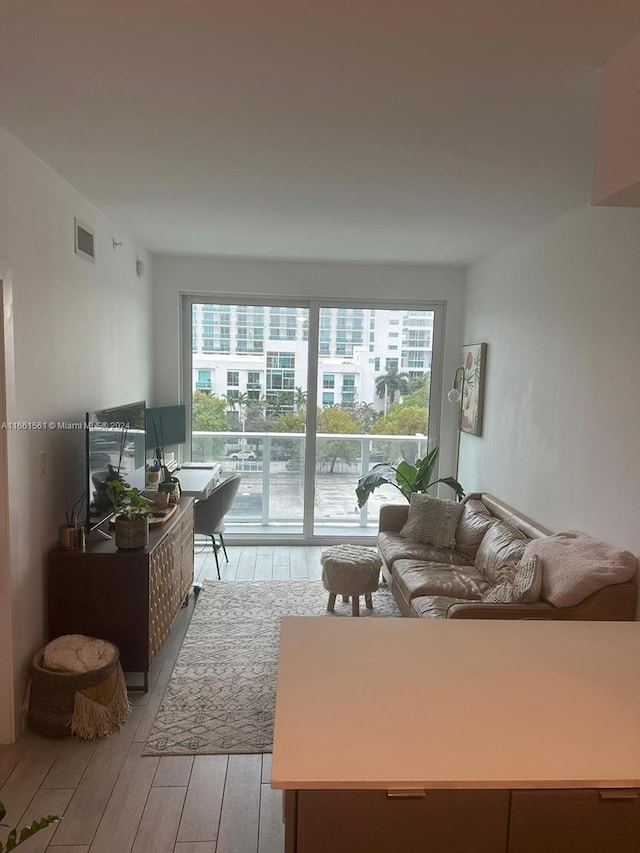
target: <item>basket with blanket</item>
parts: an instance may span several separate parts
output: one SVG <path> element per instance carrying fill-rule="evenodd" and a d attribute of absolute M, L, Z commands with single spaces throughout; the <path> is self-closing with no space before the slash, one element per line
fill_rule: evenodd
<path fill-rule="evenodd" d="M 53 640 L 37 652 L 33 659 L 30 680 L 25 699 L 24 708 L 30 728 L 45 737 L 60 738 L 72 736 L 84 739 L 92 739 L 113 733 L 123 726 L 131 711 L 117 647 L 110 642 L 81 635 L 64 635 Z"/>

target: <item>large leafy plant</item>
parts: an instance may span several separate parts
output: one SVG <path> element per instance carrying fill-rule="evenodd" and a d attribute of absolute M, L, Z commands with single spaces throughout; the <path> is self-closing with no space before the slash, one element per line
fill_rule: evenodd
<path fill-rule="evenodd" d="M 12 828 L 4 844 L 0 840 L 0 853 L 8 853 L 24 842 L 29 838 L 41 830 L 60 819 L 58 816 L 49 815 L 38 820 L 34 820 L 31 824 L 26 825 L 20 830 Z M 0 821 L 3 821 L 6 815 L 6 810 L 2 802 L 0 802 Z"/>
<path fill-rule="evenodd" d="M 398 489 L 406 499 L 410 500 L 412 493 L 424 492 L 438 483 L 443 483 L 451 487 L 460 501 L 464 496 L 464 491 L 460 483 L 454 477 L 445 477 L 433 481 L 433 474 L 438 458 L 439 448 L 435 447 L 422 459 L 417 459 L 414 465 L 402 460 L 396 467 L 385 462 L 377 464 L 359 478 L 356 492 L 359 508 L 363 508 L 372 493 L 382 485 L 391 485 Z"/>

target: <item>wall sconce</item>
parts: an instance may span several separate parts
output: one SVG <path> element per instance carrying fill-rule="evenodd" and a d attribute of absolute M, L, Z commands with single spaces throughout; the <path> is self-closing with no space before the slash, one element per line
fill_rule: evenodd
<path fill-rule="evenodd" d="M 447 397 L 449 401 L 458 405 L 458 415 L 456 445 L 455 468 L 454 478 L 458 480 L 460 447 L 460 424 L 462 409 L 460 404 L 462 399 L 465 375 L 465 367 L 462 365 L 456 369 L 453 384 L 451 390 L 448 392 Z"/>
<path fill-rule="evenodd" d="M 462 397 L 462 393 L 464 381 L 464 366 L 459 366 L 456 370 L 452 387 L 447 396 L 448 400 L 454 403 L 459 403 Z"/>

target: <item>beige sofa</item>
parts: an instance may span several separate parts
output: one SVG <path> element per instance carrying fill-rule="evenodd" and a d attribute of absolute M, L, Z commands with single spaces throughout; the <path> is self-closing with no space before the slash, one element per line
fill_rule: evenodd
<path fill-rule="evenodd" d="M 525 547 L 530 540 L 548 536 L 552 533 L 492 496 L 484 493 L 474 493 L 465 497 L 463 512 L 456 529 L 456 548 L 452 550 L 403 538 L 399 534 L 408 516 L 409 505 L 385 505 L 380 510 L 378 548 L 383 560 L 383 574 L 403 615 L 411 617 L 444 618 L 509 618 L 595 620 L 634 620 L 637 592 L 636 580 L 604 586 L 573 606 L 557 607 L 544 600 L 533 603 L 490 603 L 482 601 L 482 596 L 503 579 L 502 568 L 521 559 Z"/>

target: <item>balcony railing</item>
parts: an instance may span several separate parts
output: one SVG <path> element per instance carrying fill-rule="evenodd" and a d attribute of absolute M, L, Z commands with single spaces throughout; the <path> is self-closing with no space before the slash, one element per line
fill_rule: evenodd
<path fill-rule="evenodd" d="M 306 435 L 298 433 L 220 432 L 195 431 L 192 440 L 192 460 L 199 462 L 220 462 L 223 475 L 239 471 L 244 475 L 232 510 L 225 518 L 229 531 L 236 532 L 250 528 L 259 533 L 294 533 L 302 531 L 304 498 L 304 468 Z M 377 529 L 379 509 L 383 503 L 404 501 L 399 491 L 391 485 L 376 490 L 362 510 L 358 509 L 355 491 L 358 478 L 378 462 L 396 463 L 402 459 L 413 461 L 427 453 L 427 436 L 383 436 L 335 434 L 317 434 L 314 494 L 314 528 L 316 533 L 329 529 L 352 530 L 354 535 L 373 535 Z"/>

